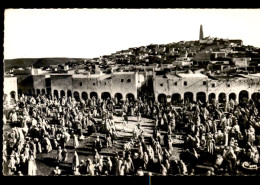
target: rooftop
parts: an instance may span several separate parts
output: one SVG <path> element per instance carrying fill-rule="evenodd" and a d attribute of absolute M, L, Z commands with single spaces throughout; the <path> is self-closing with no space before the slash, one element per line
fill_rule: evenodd
<path fill-rule="evenodd" d="M 112 74 L 117 75 L 130 74 L 134 74 L 136 72 L 128 72 L 122 71 L 120 72 L 116 72 Z"/>
<path fill-rule="evenodd" d="M 260 73 L 255 73 L 257 74 L 251 74 L 245 75 L 246 74 L 241 74 L 239 75 L 247 78 L 260 78 Z"/>
<path fill-rule="evenodd" d="M 259 77 L 260 77 L 260 73 L 255 73 L 257 74 L 250 74 L 250 76 Z"/>
<path fill-rule="evenodd" d="M 48 73 L 51 77 L 52 76 L 72 76 L 72 74 L 64 73 Z M 47 74 L 47 73 L 46 73 L 46 74 Z"/>
<path fill-rule="evenodd" d="M 173 79 L 180 78 L 179 76 L 173 74 L 169 74 L 165 76 L 169 79 Z"/>
<path fill-rule="evenodd" d="M 216 80 L 231 79 L 245 78 L 249 78 L 248 77 L 240 74 L 235 74 L 237 75 L 210 75 L 209 78 Z"/>
<path fill-rule="evenodd" d="M 199 73 L 194 73 L 192 74 L 188 73 L 190 74 L 186 73 L 178 73 L 177 75 L 181 77 L 182 78 L 196 78 L 197 77 L 202 78 L 206 78 L 207 76 L 203 74 Z"/>
<path fill-rule="evenodd" d="M 88 75 L 80 74 L 73 74 L 73 78 L 99 78 L 100 76 L 100 74 L 92 74 Z"/>

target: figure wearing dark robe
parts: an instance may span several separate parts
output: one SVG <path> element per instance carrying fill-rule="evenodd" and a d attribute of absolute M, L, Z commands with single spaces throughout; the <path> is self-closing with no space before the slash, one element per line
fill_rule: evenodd
<path fill-rule="evenodd" d="M 99 136 L 97 136 L 97 138 L 93 143 L 93 150 L 97 149 L 98 152 L 100 152 L 102 147 L 102 143 L 100 139 L 99 140 Z"/>

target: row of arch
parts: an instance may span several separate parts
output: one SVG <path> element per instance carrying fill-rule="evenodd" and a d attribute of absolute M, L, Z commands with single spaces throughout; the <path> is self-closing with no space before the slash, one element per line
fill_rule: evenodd
<path fill-rule="evenodd" d="M 97 92 L 90 92 L 89 94 L 86 92 L 79 93 L 78 91 L 74 91 L 73 93 L 69 90 L 65 92 L 64 90 L 58 91 L 59 90 L 54 90 L 53 93 L 54 97 L 60 97 L 58 98 L 66 96 L 68 97 L 72 97 L 76 99 L 76 101 L 80 101 L 80 99 L 86 100 L 87 99 L 95 97 L 96 99 L 99 98 L 100 98 Z M 35 89 L 28 89 L 28 95 L 42 95 L 46 94 L 46 90 L 44 89 L 36 89 L 36 92 Z M 112 95 L 108 92 L 104 92 L 102 93 L 101 94 L 101 99 L 105 99 L 110 98 L 111 100 Z M 115 98 L 118 102 L 122 100 L 123 99 L 123 95 L 120 93 L 116 93 L 113 98 Z M 134 100 L 135 98 L 134 94 L 130 93 L 128 93 L 125 98 L 129 100 L 130 101 Z M 22 90 L 20 89 L 18 89 L 18 94 L 22 95 Z"/>
<path fill-rule="evenodd" d="M 249 98 L 249 94 L 248 91 L 244 90 L 239 93 L 238 97 L 237 96 L 236 93 L 230 93 L 227 97 L 227 93 L 220 93 L 217 98 L 216 93 L 210 93 L 208 96 L 208 100 L 205 92 L 198 92 L 196 95 L 196 101 L 200 100 L 201 102 L 205 102 L 207 101 L 211 103 L 213 99 L 218 99 L 219 103 L 223 103 L 232 99 L 237 102 L 237 98 L 238 98 L 239 102 Z M 89 94 L 86 92 L 82 92 L 81 95 L 78 91 L 74 91 L 73 94 L 69 89 L 65 94 L 65 90 L 57 91 L 59 90 L 54 90 L 54 96 L 58 97 L 62 97 L 66 95 L 68 96 L 66 97 L 74 97 L 79 102 L 81 97 L 84 100 L 94 97 L 99 98 L 98 93 L 94 92 L 90 92 Z M 182 102 L 182 99 L 180 94 L 178 93 L 174 93 L 171 97 L 171 101 L 173 104 L 177 104 Z M 29 89 L 28 92 L 29 95 L 33 95 L 46 94 L 46 90 L 44 89 L 33 89 Z M 194 93 L 190 92 L 185 92 L 184 95 L 184 100 L 194 101 Z M 158 101 L 162 103 L 167 101 L 167 96 L 164 94 L 159 94 L 158 97 Z M 252 94 L 250 98 L 255 101 L 259 100 L 260 98 L 260 92 L 256 92 Z M 108 92 L 103 92 L 101 95 L 101 99 L 105 99 L 110 98 L 111 100 L 111 94 Z M 123 99 L 123 95 L 120 93 L 115 93 L 114 98 L 118 101 L 119 101 Z M 130 100 L 134 100 L 135 96 L 133 94 L 129 93 L 126 95 L 126 99 Z M 11 97 L 15 99 L 15 92 L 10 92 Z M 22 89 L 18 89 L 18 94 L 22 93 Z"/>
<path fill-rule="evenodd" d="M 239 97 L 234 93 L 230 93 L 227 98 L 227 96 L 226 93 L 220 93 L 218 96 L 218 101 L 221 103 L 226 103 L 224 102 L 229 101 L 232 99 L 236 102 L 238 97 L 238 101 L 241 102 L 249 98 L 250 98 L 253 100 L 254 101 L 256 101 L 260 99 L 260 93 L 258 92 L 253 93 L 250 97 L 248 91 L 244 90 L 239 93 Z M 173 104 L 177 104 L 182 102 L 183 101 L 180 94 L 178 93 L 174 93 L 171 97 L 171 101 Z M 198 92 L 196 97 L 196 101 L 200 100 L 202 102 L 206 102 L 207 100 L 206 93 L 204 92 Z M 184 93 L 184 100 L 194 101 L 194 94 L 191 92 L 188 92 Z M 158 97 L 158 101 L 161 103 L 166 103 L 167 101 L 167 96 L 164 94 L 159 94 Z M 215 93 L 210 93 L 208 96 L 208 102 L 211 103 L 214 99 L 216 100 L 217 98 Z"/>
<path fill-rule="evenodd" d="M 28 89 L 28 94 L 31 95 L 38 95 L 42 94 L 42 95 L 46 94 L 46 90 L 44 89 L 35 89 L 37 90 L 33 89 Z M 22 94 L 22 90 L 20 89 L 18 89 L 18 94 Z"/>
<path fill-rule="evenodd" d="M 53 93 L 54 93 L 53 95 L 57 97 L 64 97 L 62 96 L 72 97 L 76 99 L 79 102 L 81 97 L 84 101 L 85 100 L 89 98 L 95 97 L 96 99 L 99 98 L 98 93 L 96 92 L 90 92 L 89 94 L 86 92 L 85 91 L 80 94 L 78 91 L 74 91 L 73 93 L 69 90 L 65 92 L 66 91 L 62 90 L 59 92 L 58 90 L 54 90 Z M 42 95 L 46 94 L 46 90 L 44 89 L 36 89 L 36 92 L 35 89 L 28 89 L 28 95 L 38 95 L 42 94 Z M 111 94 L 108 92 L 103 92 L 101 95 L 101 99 L 105 99 L 110 98 L 111 100 Z M 123 99 L 123 95 L 120 93 L 116 93 L 113 97 L 119 101 L 120 101 Z M 128 93 L 126 96 L 126 99 L 130 100 L 134 100 L 135 98 L 135 97 L 132 93 Z M 22 94 L 22 90 L 20 89 L 18 89 L 18 94 Z"/>
<path fill-rule="evenodd" d="M 94 96 L 97 100 L 97 98 L 106 99 L 111 99 L 112 97 L 110 93 L 109 92 L 105 92 L 101 93 L 101 97 L 100 98 L 97 92 L 90 92 L 88 95 L 88 93 L 84 91 L 85 92 L 79 93 L 78 91 L 74 91 L 73 93 L 69 90 L 66 92 L 63 90 L 60 91 L 60 94 L 58 90 L 54 90 L 53 93 L 54 96 L 57 97 L 65 97 L 63 96 L 71 97 L 75 98 L 76 101 L 80 101 L 80 99 L 86 100 L 90 98 L 91 100 Z M 116 93 L 113 98 L 114 98 L 118 101 L 121 101 L 123 99 L 123 95 L 120 93 Z M 127 98 L 130 102 L 131 101 L 135 99 L 135 97 L 132 93 L 128 93 L 127 95 L 126 93 L 126 100 Z"/>
<path fill-rule="evenodd" d="M 15 91 L 11 91 L 10 94 L 10 98 L 12 99 L 16 99 L 16 92 Z M 3 98 L 4 96 L 4 100 L 5 102 L 8 96 L 8 94 L 4 94 Z"/>

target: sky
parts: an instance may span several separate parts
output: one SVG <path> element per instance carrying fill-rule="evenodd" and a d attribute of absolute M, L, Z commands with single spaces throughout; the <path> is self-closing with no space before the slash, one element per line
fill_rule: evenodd
<path fill-rule="evenodd" d="M 242 39 L 245 45 L 252 45 L 256 47 L 260 47 L 260 26 L 259 22 L 260 18 L 260 9 L 8 9 L 5 11 L 4 24 L 4 59 L 23 58 L 61 57 L 82 58 L 92 58 L 113 53 L 120 50 L 152 44 L 165 44 L 173 42 L 183 41 L 198 40 L 200 25 L 203 25 L 204 36 L 208 36 L 229 39 Z"/>

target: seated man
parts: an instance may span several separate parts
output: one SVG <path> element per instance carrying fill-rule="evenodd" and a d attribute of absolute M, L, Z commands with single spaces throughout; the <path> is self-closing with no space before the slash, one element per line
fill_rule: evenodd
<path fill-rule="evenodd" d="M 60 171 L 59 166 L 56 166 L 56 167 L 52 172 L 53 175 L 56 176 L 60 175 L 61 173 L 61 169 Z"/>

